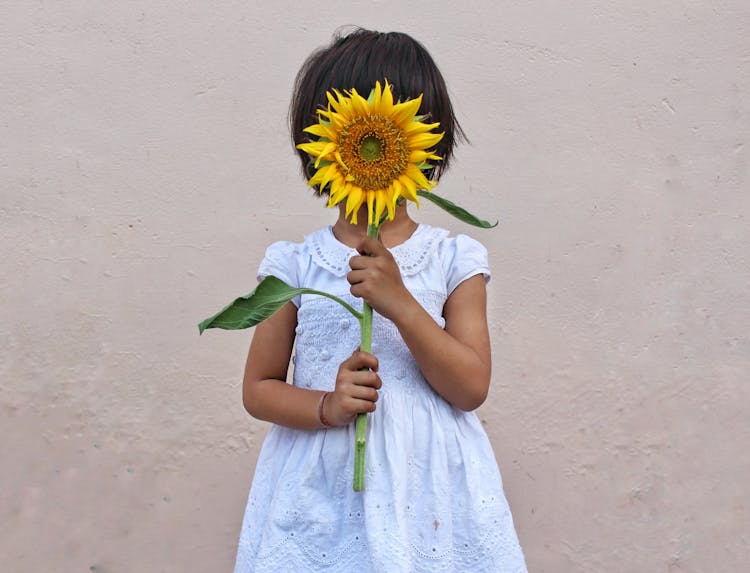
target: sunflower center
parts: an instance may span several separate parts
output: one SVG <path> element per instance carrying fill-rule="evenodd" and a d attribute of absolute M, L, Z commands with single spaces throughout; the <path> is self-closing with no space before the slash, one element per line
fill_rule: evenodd
<path fill-rule="evenodd" d="M 378 138 L 376 134 L 371 134 L 364 136 L 360 143 L 360 154 L 365 161 L 375 161 L 382 158 L 383 152 L 383 142 Z"/>
<path fill-rule="evenodd" d="M 409 157 L 407 138 L 401 129 L 388 118 L 378 115 L 369 115 L 352 118 L 339 132 L 338 148 L 344 168 L 352 183 L 367 191 L 387 189 L 407 168 Z"/>

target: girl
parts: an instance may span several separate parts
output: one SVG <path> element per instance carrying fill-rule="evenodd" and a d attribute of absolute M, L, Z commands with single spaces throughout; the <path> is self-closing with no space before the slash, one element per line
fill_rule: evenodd
<path fill-rule="evenodd" d="M 259 268 L 259 279 L 272 274 L 292 286 L 313 288 L 334 294 L 360 310 L 365 299 L 374 309 L 372 354 L 358 351 L 359 325 L 339 304 L 321 296 L 301 295 L 256 328 L 248 355 L 243 386 L 243 403 L 252 417 L 273 422 L 260 454 L 242 528 L 235 572 L 463 572 L 520 573 L 526 570 L 491 447 L 474 410 L 486 399 L 491 371 L 485 285 L 489 277 L 486 249 L 473 239 L 413 221 L 404 202 L 397 207 L 394 219 L 381 225 L 380 240 L 366 237 L 367 208 L 364 204 L 355 224 L 348 222 L 342 202 L 336 224 L 306 236 L 302 243 L 281 242 L 270 245 Z M 420 113 L 439 123 L 444 136 L 434 152 L 444 159 L 431 176 L 437 180 L 450 161 L 456 139 L 461 135 L 441 74 L 423 46 L 405 34 L 359 30 L 340 38 L 308 58 L 298 75 L 290 115 L 294 144 L 309 141 L 302 129 L 314 122 L 329 90 L 369 92 L 378 80 L 389 79 L 396 100 L 423 97 Z M 360 412 L 369 412 L 365 492 L 353 492 L 354 418 Z M 304 174 L 309 178 L 314 170 L 306 153 L 300 152 Z M 290 359 L 295 363 L 293 385 L 285 383 Z"/>

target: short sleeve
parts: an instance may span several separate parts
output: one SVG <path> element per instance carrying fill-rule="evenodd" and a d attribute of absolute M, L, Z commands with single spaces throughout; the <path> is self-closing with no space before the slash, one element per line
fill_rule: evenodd
<path fill-rule="evenodd" d="M 297 252 L 298 245 L 290 242 L 282 241 L 271 244 L 266 250 L 265 255 L 260 264 L 257 275 L 258 283 L 268 276 L 274 276 L 293 287 L 299 287 L 299 282 L 297 268 L 298 255 Z M 292 302 L 298 307 L 300 306 L 300 296 L 292 298 Z"/>
<path fill-rule="evenodd" d="M 447 294 L 450 295 L 456 287 L 464 281 L 478 274 L 482 274 L 487 283 L 490 279 L 491 275 L 489 267 L 487 249 L 479 242 L 472 238 L 465 235 L 458 235 L 446 239 L 442 255 L 447 285 Z"/>

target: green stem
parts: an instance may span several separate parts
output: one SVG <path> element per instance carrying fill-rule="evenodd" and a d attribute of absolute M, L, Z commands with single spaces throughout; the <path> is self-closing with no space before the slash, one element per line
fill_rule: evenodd
<path fill-rule="evenodd" d="M 364 490 L 365 450 L 366 443 L 367 413 L 361 413 L 356 416 L 355 433 L 355 452 L 354 481 L 353 490 L 359 492 Z M 363 303 L 362 317 L 360 322 L 361 328 L 361 340 L 360 349 L 365 352 L 371 352 L 372 346 L 372 326 L 373 310 L 367 302 Z M 377 238 L 379 230 L 379 223 L 377 224 L 368 224 L 367 233 L 367 237 Z"/>

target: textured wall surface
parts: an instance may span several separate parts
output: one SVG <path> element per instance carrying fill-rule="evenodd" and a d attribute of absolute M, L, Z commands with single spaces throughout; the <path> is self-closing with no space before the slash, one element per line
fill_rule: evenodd
<path fill-rule="evenodd" d="M 471 139 L 439 189 L 473 210 L 502 220 L 493 231 L 467 231 L 489 247 L 494 276 L 489 288 L 495 371 L 490 398 L 480 411 L 496 452 L 531 572 L 738 573 L 750 563 L 750 261 L 748 153 L 750 130 L 750 9 L 746 0 L 659 2 L 327 2 L 70 1 L 5 2 L 0 9 L 0 506 L 0 553 L 3 572 L 229 572 L 255 459 L 266 427 L 243 413 L 239 389 L 250 332 L 210 332 L 199 339 L 196 324 L 235 296 L 250 291 L 264 247 L 273 240 L 296 239 L 336 218 L 306 191 L 288 140 L 285 121 L 292 81 L 301 61 L 342 23 L 411 32 L 431 50 L 448 80 L 459 117 Z M 415 218 L 466 233 L 466 229 L 424 205 Z"/>

